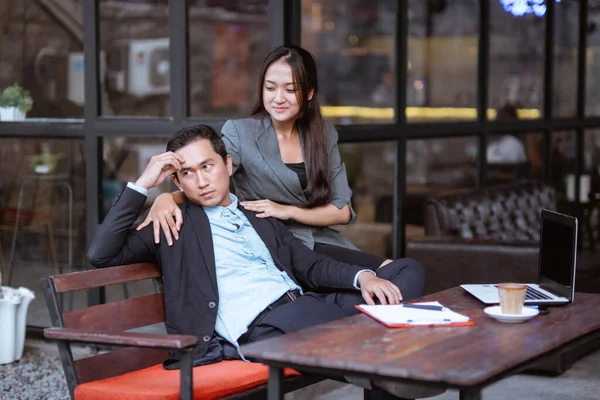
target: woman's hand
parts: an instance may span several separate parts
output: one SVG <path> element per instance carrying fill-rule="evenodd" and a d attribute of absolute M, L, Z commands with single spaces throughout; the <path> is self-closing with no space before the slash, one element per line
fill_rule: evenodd
<path fill-rule="evenodd" d="M 171 193 L 165 193 L 158 196 L 154 202 L 147 217 L 136 229 L 138 231 L 150 224 L 152 221 L 154 233 L 154 240 L 157 245 L 160 241 L 160 229 L 162 228 L 164 234 L 167 240 L 168 245 L 172 246 L 173 242 L 171 232 L 177 241 L 179 238 L 179 231 L 183 222 L 181 209 L 178 206 Z"/>
<path fill-rule="evenodd" d="M 287 206 L 279 204 L 270 200 L 266 199 L 267 200 L 245 201 L 239 203 L 247 210 L 253 211 L 259 213 L 255 216 L 262 218 L 273 217 L 282 220 L 288 220 L 290 217 L 290 208 L 293 206 Z"/>

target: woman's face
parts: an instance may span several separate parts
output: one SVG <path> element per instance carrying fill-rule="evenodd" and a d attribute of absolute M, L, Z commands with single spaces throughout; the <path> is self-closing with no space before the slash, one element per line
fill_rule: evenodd
<path fill-rule="evenodd" d="M 263 103 L 264 107 L 274 121 L 282 123 L 295 121 L 300 112 L 300 105 L 297 98 L 299 88 L 294 83 L 292 68 L 284 60 L 280 59 L 272 63 L 267 69 L 263 86 Z"/>

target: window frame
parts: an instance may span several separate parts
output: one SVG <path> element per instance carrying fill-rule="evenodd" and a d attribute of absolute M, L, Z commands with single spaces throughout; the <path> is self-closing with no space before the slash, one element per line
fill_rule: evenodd
<path fill-rule="evenodd" d="M 542 118 L 535 120 L 499 121 L 487 119 L 490 53 L 490 0 L 480 0 L 477 79 L 477 119 L 472 121 L 448 122 L 408 122 L 406 116 L 406 89 L 408 34 L 408 0 L 398 0 L 395 39 L 396 75 L 395 80 L 396 98 L 395 111 L 396 119 L 394 123 L 338 126 L 340 142 L 381 141 L 397 141 L 397 156 L 394 171 L 393 232 L 393 257 L 404 256 L 405 242 L 405 220 L 402 209 L 406 198 L 406 144 L 409 139 L 447 138 L 467 135 L 478 137 L 477 188 L 486 184 L 486 150 L 490 134 L 507 133 L 543 132 L 543 181 L 551 182 L 551 165 L 552 133 L 557 130 L 572 130 L 576 138 L 576 177 L 579 178 L 583 170 L 584 136 L 585 129 L 600 128 L 600 117 L 585 117 L 586 90 L 586 67 L 588 0 L 580 0 L 577 57 L 577 80 L 576 113 L 574 117 L 558 118 L 553 115 L 554 67 L 553 62 L 555 23 L 555 2 L 549 0 L 545 17 L 544 98 Z M 165 138 L 182 127 L 205 122 L 219 130 L 225 119 L 189 118 L 188 75 L 188 1 L 170 0 L 168 4 L 169 17 L 170 61 L 170 106 L 171 114 L 169 118 L 135 118 L 102 116 L 99 107 L 99 0 L 83 2 L 84 38 L 84 75 L 85 95 L 84 118 L 81 122 L 68 121 L 28 122 L 0 122 L 0 137 L 15 138 L 23 137 L 84 139 L 84 155 L 86 162 L 86 199 L 87 245 L 91 243 L 100 222 L 103 138 L 117 136 L 130 137 Z M 301 0 L 268 0 L 270 47 L 286 43 L 301 44 Z M 94 289 L 87 298 L 91 305 L 104 302 L 103 292 Z M 576 179 L 575 193 L 579 193 L 580 179 Z M 581 208 L 577 198 L 576 209 L 579 213 Z"/>

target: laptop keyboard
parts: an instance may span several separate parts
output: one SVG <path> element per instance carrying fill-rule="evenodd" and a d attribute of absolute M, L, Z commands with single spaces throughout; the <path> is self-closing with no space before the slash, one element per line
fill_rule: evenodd
<path fill-rule="evenodd" d="M 553 298 L 535 289 L 528 286 L 527 287 L 526 289 L 525 300 L 550 300 Z"/>

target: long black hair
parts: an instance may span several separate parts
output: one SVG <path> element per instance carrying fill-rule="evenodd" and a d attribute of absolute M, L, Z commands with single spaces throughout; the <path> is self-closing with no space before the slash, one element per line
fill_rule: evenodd
<path fill-rule="evenodd" d="M 305 162 L 308 183 L 305 191 L 308 201 L 307 207 L 321 206 L 329 203 L 332 198 L 330 172 L 324 134 L 324 123 L 318 98 L 319 92 L 316 63 L 314 56 L 306 50 L 300 47 L 292 45 L 283 45 L 272 51 L 264 60 L 259 80 L 258 99 L 252 111 L 252 116 L 263 118 L 269 115 L 263 104 L 263 89 L 266 72 L 270 65 L 279 60 L 283 60 L 292 68 L 293 80 L 297 89 L 296 96 L 301 109 L 295 123 L 298 132 L 303 135 L 304 143 L 303 154 Z M 311 92 L 313 97 L 309 99 Z"/>

